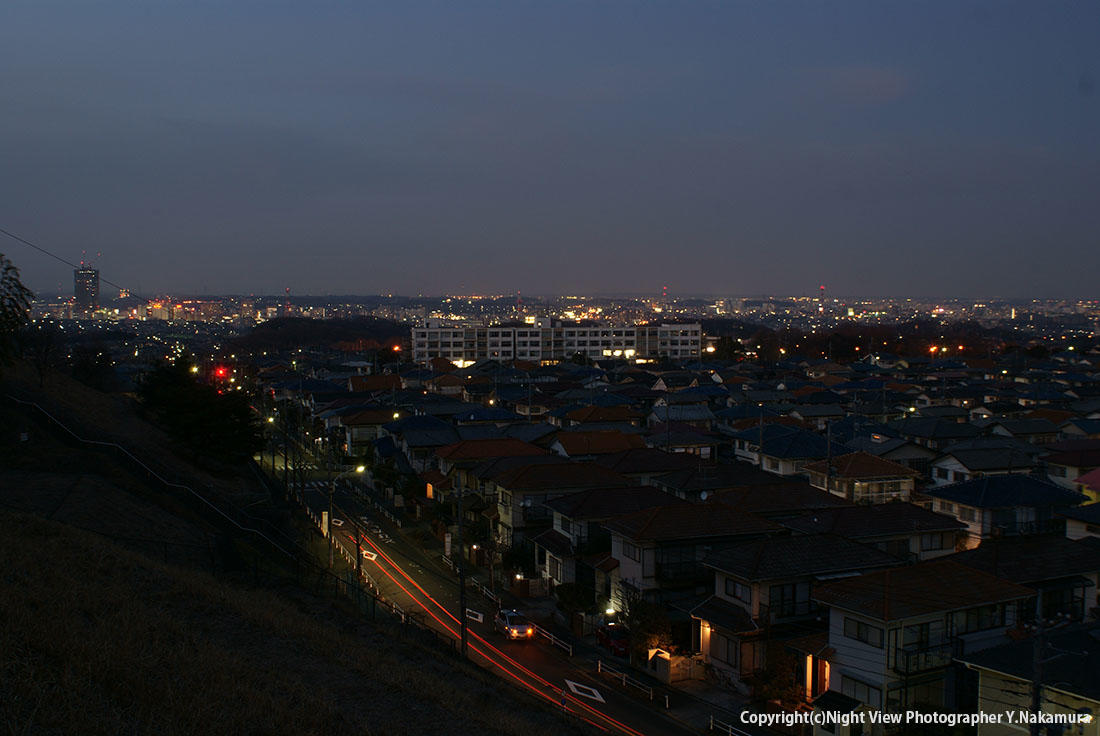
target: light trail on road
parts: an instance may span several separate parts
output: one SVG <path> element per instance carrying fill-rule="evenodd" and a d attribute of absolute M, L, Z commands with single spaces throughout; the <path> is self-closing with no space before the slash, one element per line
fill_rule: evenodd
<path fill-rule="evenodd" d="M 573 714 L 601 730 L 607 730 L 604 725 L 592 721 L 582 713 L 586 711 L 622 732 L 631 736 L 646 736 L 642 733 L 602 712 L 560 687 L 548 681 L 499 649 L 475 631 L 468 630 L 469 634 L 501 659 L 496 661 L 485 652 L 471 644 L 470 648 L 490 664 L 515 679 L 525 687 L 557 705 L 562 702 L 573 704 L 578 709 Z M 424 597 L 438 608 L 458 626 L 462 622 L 445 606 L 437 601 L 390 557 L 367 535 L 360 532 L 360 540 L 373 548 L 378 558 L 382 559 L 417 589 Z M 376 559 L 375 563 L 380 571 L 388 577 L 434 620 L 456 639 L 460 638 L 459 633 L 429 609 L 427 605 L 409 590 Z M 519 675 L 509 670 L 509 666 L 554 692 L 562 700 L 557 700 L 542 689 L 525 680 Z"/>

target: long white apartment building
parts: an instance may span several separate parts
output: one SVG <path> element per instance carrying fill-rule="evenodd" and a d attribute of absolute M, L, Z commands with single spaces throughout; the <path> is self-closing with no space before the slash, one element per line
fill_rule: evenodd
<path fill-rule="evenodd" d="M 564 322 L 547 318 L 538 318 L 533 324 L 515 323 L 475 327 L 449 325 L 440 320 L 429 320 L 422 326 L 413 328 L 411 338 L 414 360 L 423 363 L 435 357 L 445 358 L 461 366 L 485 359 L 507 361 L 516 359 L 537 362 L 566 361 L 579 352 L 592 359 L 614 358 L 647 359 L 665 356 L 680 360 L 701 357 L 702 324 L 664 324 L 622 325 Z"/>

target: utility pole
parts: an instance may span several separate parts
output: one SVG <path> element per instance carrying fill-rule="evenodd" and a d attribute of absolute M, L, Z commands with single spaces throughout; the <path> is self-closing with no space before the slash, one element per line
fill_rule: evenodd
<path fill-rule="evenodd" d="M 457 503 L 458 522 L 457 527 L 457 551 L 457 568 L 459 584 L 459 614 L 461 630 L 461 654 L 464 659 L 467 655 L 468 635 L 467 629 L 465 573 L 465 552 L 463 544 L 463 504 L 464 484 L 460 481 L 459 485 Z"/>
<path fill-rule="evenodd" d="M 1033 638 L 1033 671 L 1031 687 L 1031 698 L 1030 709 L 1031 713 L 1037 716 L 1042 710 L 1042 702 L 1043 654 L 1045 647 L 1045 622 L 1043 614 L 1042 597 L 1042 590 L 1040 589 L 1037 596 L 1036 609 L 1037 630 Z M 1042 726 L 1035 717 L 1029 727 L 1030 736 L 1039 736 Z"/>

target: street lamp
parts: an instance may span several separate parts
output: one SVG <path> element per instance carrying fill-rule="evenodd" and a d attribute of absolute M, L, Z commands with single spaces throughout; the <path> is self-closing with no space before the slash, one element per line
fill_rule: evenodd
<path fill-rule="evenodd" d="M 362 474 L 365 470 L 365 466 L 360 465 L 352 469 L 339 474 L 333 477 L 330 484 L 329 503 L 329 509 L 326 528 L 329 539 L 329 568 L 331 569 L 334 564 L 334 543 L 332 533 L 333 505 L 333 500 L 336 488 L 337 481 L 353 473 Z M 356 541 L 358 550 L 359 539 L 357 537 Z"/>

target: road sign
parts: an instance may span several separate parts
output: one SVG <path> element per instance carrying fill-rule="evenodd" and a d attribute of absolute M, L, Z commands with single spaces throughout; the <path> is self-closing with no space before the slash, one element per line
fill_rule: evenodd
<path fill-rule="evenodd" d="M 466 608 L 466 615 L 467 619 L 480 623 L 484 622 L 484 616 L 482 613 L 472 609 Z"/>

